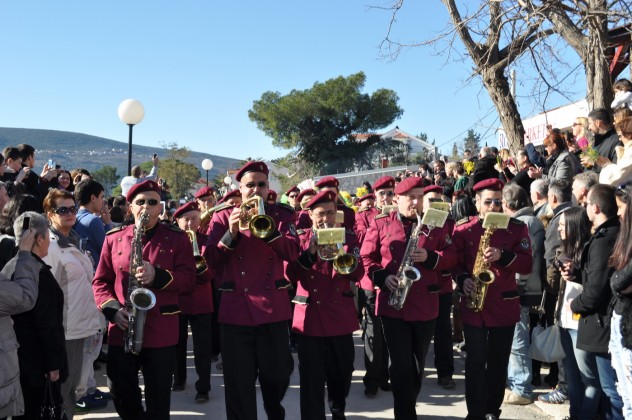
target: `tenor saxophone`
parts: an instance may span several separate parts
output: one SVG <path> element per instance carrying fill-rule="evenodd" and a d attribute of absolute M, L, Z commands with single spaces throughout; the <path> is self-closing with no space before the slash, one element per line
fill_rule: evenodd
<path fill-rule="evenodd" d="M 147 312 L 155 305 L 156 301 L 155 295 L 151 290 L 141 287 L 135 276 L 138 268 L 143 266 L 142 247 L 142 238 L 145 227 L 149 221 L 149 215 L 146 213 L 142 213 L 139 219 L 138 225 L 134 227 L 134 234 L 131 245 L 130 262 L 130 273 L 127 292 L 126 296 L 125 307 L 129 315 L 128 329 L 125 331 L 123 344 L 125 353 L 130 353 L 138 355 L 142 349 L 144 332 L 144 328 Z"/>
<path fill-rule="evenodd" d="M 421 218 L 418 212 L 416 212 L 417 219 L 417 223 L 413 226 L 411 236 L 409 240 L 400 266 L 398 269 L 396 276 L 398 280 L 398 287 L 389 295 L 388 305 L 396 310 L 402 310 L 413 283 L 421 278 L 421 273 L 414 265 L 411 254 L 417 248 L 418 242 L 422 227 Z"/>
<path fill-rule="evenodd" d="M 473 280 L 475 284 L 475 288 L 473 292 L 466 296 L 466 307 L 474 312 L 481 312 L 483 309 L 485 299 L 489 285 L 495 281 L 495 275 L 489 268 L 489 263 L 485 262 L 483 254 L 485 250 L 489 247 L 492 234 L 496 231 L 496 226 L 489 226 L 485 231 L 481 238 L 472 272 Z"/>

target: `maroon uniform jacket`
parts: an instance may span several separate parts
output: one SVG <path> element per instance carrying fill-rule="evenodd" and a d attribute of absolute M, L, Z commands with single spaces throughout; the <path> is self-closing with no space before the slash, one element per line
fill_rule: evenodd
<path fill-rule="evenodd" d="M 495 275 L 495 281 L 489 285 L 482 311 L 477 313 L 466 308 L 465 297 L 461 296 L 461 313 L 463 323 L 478 327 L 497 327 L 515 325 L 519 320 L 520 306 L 515 273 L 526 274 L 531 273 L 533 260 L 527 226 L 523 222 L 512 218 L 507 229 L 496 230 L 491 237 L 490 246 L 502 250 L 501 259 L 490 264 L 490 269 Z M 477 217 L 468 217 L 457 222 L 454 229 L 453 240 L 458 259 L 452 271 L 457 282 L 461 287 L 465 278 L 470 277 L 479 247 L 480 240 L 485 230 Z"/>
<path fill-rule="evenodd" d="M 287 264 L 286 275 L 297 286 L 296 295 L 293 301 L 295 303 L 292 330 L 305 335 L 329 337 L 352 333 L 358 329 L 359 325 L 354 300 L 354 294 L 350 286 L 350 281 L 357 282 L 363 275 L 362 263 L 358 260 L 358 267 L 351 273 L 347 275 L 340 274 L 333 270 L 333 261 L 324 261 L 317 257 L 312 258 L 307 251 L 311 239 L 314 234 L 313 229 L 299 231 L 302 253 L 298 260 Z M 359 249 L 356 236 L 353 232 L 347 232 L 344 250 L 359 259 Z"/>
<path fill-rule="evenodd" d="M 375 207 L 370 207 L 372 208 L 360 210 L 356 213 L 355 218 L 355 231 L 360 245 L 363 241 L 369 227 L 375 216 L 376 216 L 381 212 Z"/>
<path fill-rule="evenodd" d="M 185 294 L 181 294 L 179 298 L 181 310 L 183 314 L 192 315 L 212 313 L 214 309 L 213 305 L 212 288 L 211 280 L 214 274 L 211 265 L 207 262 L 208 269 L 202 273 L 195 275 L 196 284 L 192 293 Z M 201 251 L 206 245 L 208 237 L 200 233 L 196 233 L 198 248 Z"/>
<path fill-rule="evenodd" d="M 253 237 L 249 230 L 241 230 L 236 240 L 232 241 L 228 229 L 228 221 L 233 209 L 225 209 L 215 213 L 211 223 L 211 231 L 205 252 L 207 259 L 215 269 L 221 272 L 222 303 L 219 310 L 219 322 L 229 324 L 248 326 L 254 326 L 287 320 L 291 318 L 290 304 L 287 289 L 291 284 L 285 279 L 283 261 L 295 261 L 300 253 L 299 243 L 294 224 L 295 214 L 289 207 L 276 204 L 266 204 L 265 212 L 275 220 L 277 230 L 271 237 L 265 240 Z"/>
<path fill-rule="evenodd" d="M 296 228 L 299 229 L 307 229 L 311 228 L 312 224 L 311 218 L 309 216 L 308 210 L 300 210 L 296 215 L 297 222 L 296 223 Z"/>
<path fill-rule="evenodd" d="M 156 296 L 156 304 L 147 314 L 144 331 L 143 348 L 155 348 L 173 346 L 178 342 L 179 321 L 176 315 L 180 312 L 178 294 L 191 292 L 195 285 L 195 265 L 191 243 L 187 235 L 177 228 L 158 223 L 144 238 L 143 259 L 153 265 L 156 271 L 156 275 L 153 285 L 148 287 Z M 97 306 L 100 310 L 117 309 L 124 306 L 128 288 L 130 256 L 134 227 L 130 225 L 109 232 L 106 237 L 97 269 L 93 281 L 93 289 Z M 114 324 L 109 324 L 108 344 L 122 347 L 124 331 Z"/>
<path fill-rule="evenodd" d="M 435 319 L 438 315 L 439 279 L 441 275 L 441 270 L 449 269 L 454 263 L 456 257 L 452 245 L 450 229 L 447 224 L 440 228 L 433 229 L 429 232 L 426 225 L 422 228 L 417 247 L 426 249 L 428 253 L 428 259 L 423 263 L 413 264 L 421 273 L 421 279 L 413 283 L 404 307 L 399 311 L 389 307 L 388 302 L 390 292 L 384 284 L 386 276 L 390 274 L 396 274 L 402 262 L 409 238 L 406 234 L 398 212 L 394 211 L 388 214 L 376 216 L 370 226 L 365 237 L 361 250 L 361 255 L 367 274 L 374 284 L 379 287 L 376 306 L 376 315 L 403 319 L 407 321 L 423 321 Z"/>

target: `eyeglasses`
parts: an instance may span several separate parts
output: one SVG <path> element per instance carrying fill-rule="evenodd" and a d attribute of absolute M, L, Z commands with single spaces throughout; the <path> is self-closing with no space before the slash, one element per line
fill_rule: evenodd
<path fill-rule="evenodd" d="M 292 194 L 287 197 L 289 198 L 293 198 L 293 199 L 298 197 L 298 195 L 296 194 Z"/>
<path fill-rule="evenodd" d="M 257 183 L 251 182 L 244 184 L 246 188 L 252 189 L 256 187 L 262 188 L 267 186 L 267 182 L 265 181 L 261 181 Z"/>
<path fill-rule="evenodd" d="M 483 200 L 483 204 L 487 206 L 489 206 L 493 204 L 495 206 L 501 206 L 502 202 L 502 200 L 500 199 L 488 199 L 484 201 Z"/>
<path fill-rule="evenodd" d="M 380 196 L 389 196 L 389 197 L 394 195 L 394 192 L 392 191 L 380 191 L 376 193 Z"/>
<path fill-rule="evenodd" d="M 330 211 L 314 213 L 315 216 L 319 218 L 321 218 L 327 216 L 331 216 L 335 215 L 337 211 L 335 210 L 328 210 Z"/>
<path fill-rule="evenodd" d="M 156 206 L 159 202 L 158 200 L 154 199 L 150 199 L 146 200 L 144 199 L 141 199 L 134 201 L 134 204 L 138 206 L 142 206 L 146 204 L 149 206 Z"/>
<path fill-rule="evenodd" d="M 64 216 L 69 214 L 76 215 L 78 211 L 77 207 L 75 206 L 71 206 L 73 207 L 59 207 L 54 210 L 55 213 L 59 215 Z"/>

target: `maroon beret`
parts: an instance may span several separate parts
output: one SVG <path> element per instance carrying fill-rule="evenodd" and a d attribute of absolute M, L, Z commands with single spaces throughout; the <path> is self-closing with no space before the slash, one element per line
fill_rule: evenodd
<path fill-rule="evenodd" d="M 264 162 L 258 161 L 250 161 L 243 166 L 236 174 L 235 179 L 239 182 L 243 176 L 247 173 L 252 172 L 258 172 L 263 173 L 268 176 L 269 170 L 267 166 Z"/>
<path fill-rule="evenodd" d="M 217 204 L 221 204 L 225 202 L 229 199 L 233 197 L 241 197 L 241 193 L 239 189 L 236 189 L 226 194 L 219 200 Z"/>
<path fill-rule="evenodd" d="M 337 188 L 339 187 L 339 183 L 338 179 L 332 176 L 325 176 L 316 182 L 315 187 L 319 188 L 328 187 L 333 187 Z"/>
<path fill-rule="evenodd" d="M 373 185 L 374 190 L 390 188 L 394 188 L 395 186 L 395 178 L 391 176 L 384 176 L 377 179 Z"/>
<path fill-rule="evenodd" d="M 291 195 L 289 194 L 291 193 L 295 191 L 295 192 L 300 193 L 300 190 L 296 185 L 292 187 L 284 194 L 287 196 Z"/>
<path fill-rule="evenodd" d="M 423 188 L 424 186 L 422 178 L 418 177 L 409 177 L 398 183 L 394 190 L 395 194 L 401 195 L 405 193 L 414 188 Z"/>
<path fill-rule="evenodd" d="M 199 206 L 197 202 L 192 201 L 184 204 L 177 209 L 174 213 L 173 217 L 176 219 L 183 215 L 185 213 L 192 211 L 200 211 Z"/>
<path fill-rule="evenodd" d="M 301 199 L 307 195 L 315 195 L 316 193 L 317 192 L 313 189 L 309 188 L 300 192 L 298 196 L 297 195 L 297 199 L 300 203 Z"/>
<path fill-rule="evenodd" d="M 215 190 L 211 187 L 209 186 L 205 186 L 196 192 L 194 196 L 196 199 L 212 195 L 214 191 Z"/>
<path fill-rule="evenodd" d="M 272 190 L 269 190 L 267 196 L 267 201 L 275 201 L 276 203 L 277 195 L 276 191 Z"/>
<path fill-rule="evenodd" d="M 359 203 L 365 200 L 370 199 L 375 199 L 375 195 L 372 193 L 368 194 L 367 194 L 359 198 L 358 198 L 357 202 Z"/>
<path fill-rule="evenodd" d="M 322 202 L 335 202 L 337 194 L 333 191 L 326 190 L 318 192 L 315 196 L 310 199 L 308 203 L 303 207 L 306 209 L 310 209 L 316 205 Z"/>
<path fill-rule="evenodd" d="M 479 182 L 474 185 L 473 190 L 477 192 L 480 191 L 485 190 L 502 191 L 504 184 L 500 179 L 496 178 L 489 178 Z"/>
<path fill-rule="evenodd" d="M 138 194 L 142 192 L 153 191 L 160 195 L 162 191 L 161 187 L 155 182 L 151 180 L 147 180 L 140 183 L 136 184 L 130 188 L 126 196 L 126 200 L 131 203 L 134 197 Z"/>
<path fill-rule="evenodd" d="M 424 188 L 424 194 L 429 193 L 435 192 L 440 193 L 442 194 L 443 192 L 443 187 L 442 187 L 438 185 L 429 185 Z"/>

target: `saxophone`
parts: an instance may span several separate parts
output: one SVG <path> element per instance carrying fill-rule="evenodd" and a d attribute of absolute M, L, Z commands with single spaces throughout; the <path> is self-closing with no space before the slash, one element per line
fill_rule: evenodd
<path fill-rule="evenodd" d="M 125 308 L 129 314 L 128 328 L 125 332 L 124 337 L 124 352 L 138 355 L 142 349 L 144 330 L 144 326 L 147 313 L 156 304 L 156 297 L 153 292 L 140 286 L 135 276 L 137 269 L 143 265 L 142 249 L 143 251 L 142 238 L 144 228 L 149 221 L 149 214 L 142 212 L 138 225 L 134 227 L 134 235 L 131 243 L 132 247 L 130 255 L 130 273 L 125 303 Z"/>
<path fill-rule="evenodd" d="M 413 225 L 412 232 L 402 259 L 402 263 L 398 269 L 396 276 L 399 282 L 396 290 L 392 291 L 389 297 L 388 305 L 396 310 L 402 310 L 413 282 L 417 281 L 422 278 L 420 271 L 415 267 L 411 257 L 412 251 L 416 250 L 422 227 L 421 218 L 418 212 L 415 212 L 417 217 L 417 223 Z"/>
<path fill-rule="evenodd" d="M 473 279 L 475 284 L 475 289 L 471 294 L 466 296 L 466 307 L 474 312 L 481 312 L 483 309 L 484 302 L 489 285 L 495 281 L 495 275 L 489 268 L 489 263 L 484 262 L 483 251 L 489 247 L 492 234 L 493 234 L 497 227 L 493 225 L 487 228 L 481 238 L 478 249 L 472 272 Z"/>

